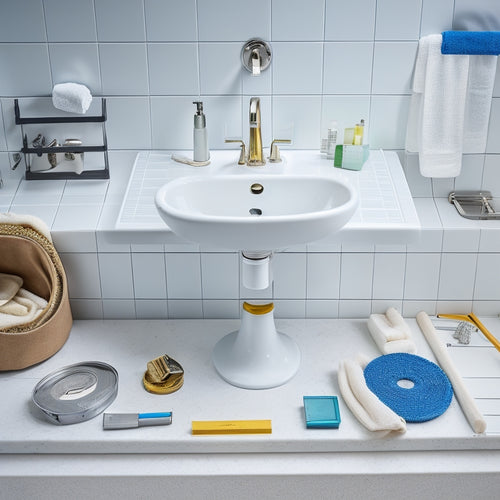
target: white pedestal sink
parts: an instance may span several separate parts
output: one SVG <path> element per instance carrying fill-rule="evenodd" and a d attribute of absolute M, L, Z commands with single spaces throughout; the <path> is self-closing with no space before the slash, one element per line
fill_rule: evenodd
<path fill-rule="evenodd" d="M 299 175 L 280 175 L 258 173 L 239 175 L 191 176 L 176 179 L 162 186 L 156 194 L 155 203 L 162 218 L 176 234 L 191 241 L 224 249 L 243 252 L 247 256 L 265 256 L 276 250 L 321 239 L 338 230 L 349 221 L 357 208 L 358 196 L 353 186 L 346 180 L 327 177 Z M 271 303 L 269 312 L 262 306 L 248 304 L 243 308 L 241 329 L 224 337 L 215 347 L 213 355 L 214 365 L 223 379 L 234 385 L 250 389 L 270 388 L 284 384 L 297 372 L 300 362 L 300 350 L 289 337 L 275 330 Z M 263 282 L 260 278 L 248 281 Z M 257 265 L 254 272 L 260 272 Z"/>
<path fill-rule="evenodd" d="M 157 192 L 155 202 L 161 216 L 175 233 L 191 241 L 235 251 L 271 251 L 318 240 L 336 231 L 349 221 L 357 207 L 358 198 L 353 186 L 344 179 L 299 175 L 258 174 L 252 175 L 191 176 L 179 178 L 164 185 Z"/>

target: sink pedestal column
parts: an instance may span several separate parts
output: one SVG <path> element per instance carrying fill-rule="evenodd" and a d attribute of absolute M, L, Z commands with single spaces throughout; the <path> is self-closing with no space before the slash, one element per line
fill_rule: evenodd
<path fill-rule="evenodd" d="M 220 376 L 230 384 L 247 389 L 265 389 L 279 386 L 290 380 L 296 373 L 300 364 L 300 351 L 295 342 L 285 334 L 277 332 L 274 323 L 273 304 L 255 305 L 244 302 L 240 329 L 222 338 L 216 345 L 213 352 L 213 361 L 216 369 Z"/>

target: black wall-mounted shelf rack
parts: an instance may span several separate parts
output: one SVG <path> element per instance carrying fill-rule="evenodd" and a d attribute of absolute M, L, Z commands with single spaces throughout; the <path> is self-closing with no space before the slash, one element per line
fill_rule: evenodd
<path fill-rule="evenodd" d="M 18 99 L 14 99 L 15 123 L 21 126 L 23 138 L 23 147 L 21 151 L 24 155 L 25 159 L 26 169 L 25 176 L 26 180 L 69 179 L 109 179 L 109 171 L 108 150 L 105 123 L 107 119 L 106 98 L 101 98 L 101 115 L 61 117 L 21 117 L 20 112 Z M 92 146 L 66 146 L 44 147 L 28 147 L 28 141 L 27 136 L 24 132 L 23 125 L 32 124 L 64 124 L 66 123 L 101 123 L 103 136 L 103 144 Z M 83 153 L 86 152 L 102 152 L 104 157 L 104 169 L 84 170 L 79 174 L 75 172 L 68 171 L 44 172 L 32 172 L 27 159 L 27 155 L 33 154 L 37 155 L 59 153 Z"/>

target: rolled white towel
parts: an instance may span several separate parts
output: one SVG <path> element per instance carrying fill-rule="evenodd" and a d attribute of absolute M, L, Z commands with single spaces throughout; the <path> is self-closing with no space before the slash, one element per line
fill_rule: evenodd
<path fill-rule="evenodd" d="M 85 114 L 89 107 L 92 101 L 92 96 L 89 89 L 84 85 L 70 82 L 66 83 L 56 84 L 53 89 L 52 96 L 53 105 L 58 109 L 72 113 Z"/>
<path fill-rule="evenodd" d="M 394 431 L 402 433 L 406 432 L 406 422 L 392 410 L 381 401 L 368 387 L 366 383 L 363 371 L 367 363 L 366 359 L 359 357 L 354 360 L 344 360 L 340 362 L 338 373 L 338 381 L 341 394 L 346 404 L 354 415 L 363 426 L 371 431 Z"/>

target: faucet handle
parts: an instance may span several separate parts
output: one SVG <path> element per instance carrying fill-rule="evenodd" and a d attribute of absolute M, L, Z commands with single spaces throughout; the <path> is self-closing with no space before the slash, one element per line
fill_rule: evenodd
<path fill-rule="evenodd" d="M 280 151 L 276 143 L 280 143 L 291 144 L 291 140 L 287 139 L 274 139 L 271 144 L 270 154 L 269 159 L 269 161 L 273 163 L 277 163 L 282 161 L 280 154 Z"/>
<path fill-rule="evenodd" d="M 240 143 L 241 150 L 240 155 L 238 162 L 239 165 L 243 165 L 246 164 L 246 147 L 244 141 L 239 139 L 225 139 L 225 143 Z"/>

